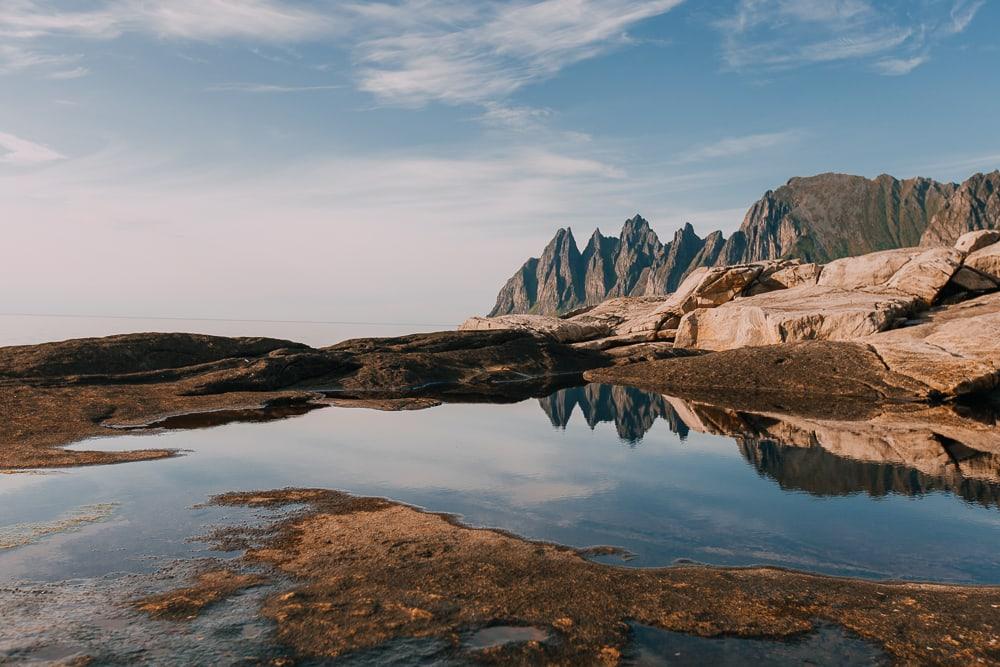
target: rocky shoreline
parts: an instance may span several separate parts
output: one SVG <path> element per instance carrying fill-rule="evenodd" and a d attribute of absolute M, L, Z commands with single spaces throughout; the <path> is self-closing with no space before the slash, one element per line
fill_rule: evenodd
<path fill-rule="evenodd" d="M 998 588 L 869 581 L 821 576 L 774 568 L 722 568 L 694 565 L 648 569 L 616 567 L 588 561 L 585 551 L 529 540 L 498 530 L 470 528 L 453 516 L 430 513 L 385 499 L 359 497 L 320 488 L 222 494 L 212 501 L 218 505 L 266 508 L 305 506 L 300 512 L 266 526 L 227 529 L 213 535 L 219 549 L 246 549 L 244 556 L 222 568 L 206 571 L 181 587 L 133 602 L 136 608 L 156 618 L 190 621 L 216 602 L 262 582 L 261 567 L 286 585 L 266 598 L 260 612 L 275 624 L 275 639 L 299 660 L 323 660 L 372 649 L 397 639 L 443 639 L 451 655 L 486 664 L 620 664 L 631 634 L 628 622 L 704 637 L 789 638 L 807 634 L 823 622 L 831 622 L 875 644 L 900 664 L 987 664 L 1000 660 L 997 631 Z M 536 629 L 539 639 L 479 649 L 463 645 L 461 638 L 473 631 L 498 626 Z"/>
<path fill-rule="evenodd" d="M 578 349 L 522 331 L 443 332 L 382 339 L 357 339 L 320 349 L 288 341 L 257 338 L 227 338 L 188 334 L 133 334 L 0 349 L 0 408 L 5 418 L 0 424 L 0 470 L 115 463 L 169 457 L 175 452 L 160 449 L 120 452 L 68 450 L 61 446 L 85 439 L 131 433 L 142 427 L 155 427 L 165 419 L 196 413 L 265 411 L 290 406 L 356 405 L 384 409 L 429 407 L 439 400 L 501 402 L 544 396 L 561 387 L 580 384 L 584 370 L 684 352 L 658 349 L 637 350 L 625 355 Z"/>

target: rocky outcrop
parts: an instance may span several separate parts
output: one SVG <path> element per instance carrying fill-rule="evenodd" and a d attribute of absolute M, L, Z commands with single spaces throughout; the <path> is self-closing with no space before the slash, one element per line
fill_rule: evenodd
<path fill-rule="evenodd" d="M 696 268 L 745 264 L 793 257 L 807 263 L 830 262 L 835 259 L 899 248 L 953 244 L 963 232 L 1000 228 L 1000 172 L 975 175 L 960 185 L 939 183 L 925 178 L 899 180 L 885 174 L 874 179 L 831 173 L 789 180 L 783 187 L 768 192 L 749 209 L 739 229 L 727 239 L 720 231 L 700 238 L 689 223 L 680 229 L 668 243 L 661 243 L 647 221 L 638 215 L 626 221 L 619 238 L 606 237 L 596 231 L 581 254 L 567 228 L 559 231 L 538 259 L 529 259 L 501 290 L 490 316 L 523 312 L 556 315 L 614 297 L 663 295 L 674 291 Z"/>
<path fill-rule="evenodd" d="M 104 452 L 61 449 L 59 445 L 99 435 L 112 435 L 178 415 L 209 412 L 243 412 L 286 405 L 321 404 L 329 398 L 382 399 L 447 396 L 452 400 L 521 400 L 580 382 L 583 369 L 628 361 L 632 357 L 574 348 L 527 331 L 506 331 L 445 332 L 379 339 L 359 339 L 324 348 L 312 348 L 298 343 L 268 339 L 236 339 L 188 334 L 136 334 L 0 349 L 0 438 L 1 468 L 27 468 L 107 463 L 165 457 L 173 453 L 165 450 Z M 656 351 L 646 351 L 639 358 L 649 358 Z"/>

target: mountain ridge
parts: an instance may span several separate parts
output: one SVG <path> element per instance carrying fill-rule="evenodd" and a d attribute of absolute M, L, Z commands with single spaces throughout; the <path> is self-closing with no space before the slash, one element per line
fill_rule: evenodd
<path fill-rule="evenodd" d="M 700 238 L 690 223 L 683 225 L 668 242 L 663 244 L 647 220 L 638 214 L 626 220 L 618 237 L 604 236 L 597 228 L 581 252 L 569 226 L 559 230 L 538 258 L 530 258 L 504 285 L 489 316 L 516 313 L 558 314 L 618 296 L 653 296 L 672 292 L 689 272 L 699 267 L 728 265 L 783 258 L 795 258 L 811 262 L 826 262 L 842 257 L 909 246 L 950 244 L 964 231 L 1000 227 L 1000 170 L 975 174 L 958 185 L 920 177 L 899 180 L 885 173 L 873 178 L 829 172 L 806 177 L 793 177 L 775 190 L 769 190 L 749 208 L 738 230 L 727 238 L 720 230 Z"/>

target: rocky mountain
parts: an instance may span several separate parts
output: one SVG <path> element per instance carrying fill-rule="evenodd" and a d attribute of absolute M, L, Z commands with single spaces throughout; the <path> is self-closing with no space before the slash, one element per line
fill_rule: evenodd
<path fill-rule="evenodd" d="M 626 221 L 618 238 L 606 237 L 596 230 L 581 253 L 570 229 L 560 229 L 539 258 L 530 258 L 502 288 L 490 316 L 514 313 L 559 314 L 615 296 L 657 295 L 672 292 L 689 272 L 696 268 L 786 258 L 820 262 L 887 249 L 921 245 L 951 244 L 964 231 L 1000 227 L 1000 170 L 987 174 L 976 174 L 960 185 L 941 183 L 922 177 L 900 180 L 884 174 L 874 179 L 835 173 L 793 178 L 777 190 L 769 191 L 749 209 L 739 229 L 728 238 L 718 230 L 701 239 L 689 223 L 677 231 L 669 242 L 662 243 L 647 221 L 638 215 Z"/>

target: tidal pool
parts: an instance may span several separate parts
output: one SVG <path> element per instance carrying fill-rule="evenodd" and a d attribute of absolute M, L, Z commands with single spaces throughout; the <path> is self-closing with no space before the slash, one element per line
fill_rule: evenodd
<path fill-rule="evenodd" d="M 946 479 L 902 465 L 841 457 L 819 447 L 792 446 L 779 441 L 709 435 L 692 429 L 664 397 L 626 388 L 591 385 L 513 404 L 448 404 L 423 410 L 395 412 L 330 407 L 258 423 L 227 423 L 228 417 L 171 424 L 203 428 L 130 433 L 75 445 L 97 449 L 173 448 L 185 451 L 179 458 L 33 474 L 0 475 L 0 529 L 20 537 L 0 543 L 0 578 L 5 589 L 63 591 L 94 591 L 162 571 L 177 560 L 221 555 L 195 539 L 220 524 L 252 518 L 254 511 L 200 505 L 213 495 L 230 491 L 292 487 L 320 487 L 386 497 L 435 511 L 459 514 L 467 525 L 499 527 L 522 536 L 580 547 L 612 545 L 632 554 L 626 559 L 609 549 L 595 559 L 628 567 L 649 567 L 689 561 L 719 565 L 772 565 L 843 576 L 969 583 L 1000 583 L 1000 487 L 988 478 Z M 10 607 L 0 614 L 8 626 L 0 631 L 0 658 L 14 656 L 10 645 L 23 622 Z M 645 661 L 661 645 L 677 651 L 676 644 L 649 637 L 641 653 Z M 232 605 L 225 605 L 226 634 L 238 640 Z M 45 606 L 28 606 L 37 626 Z M 686 656 L 700 646 L 681 642 Z M 65 603 L 59 613 L 72 615 L 73 604 Z"/>

